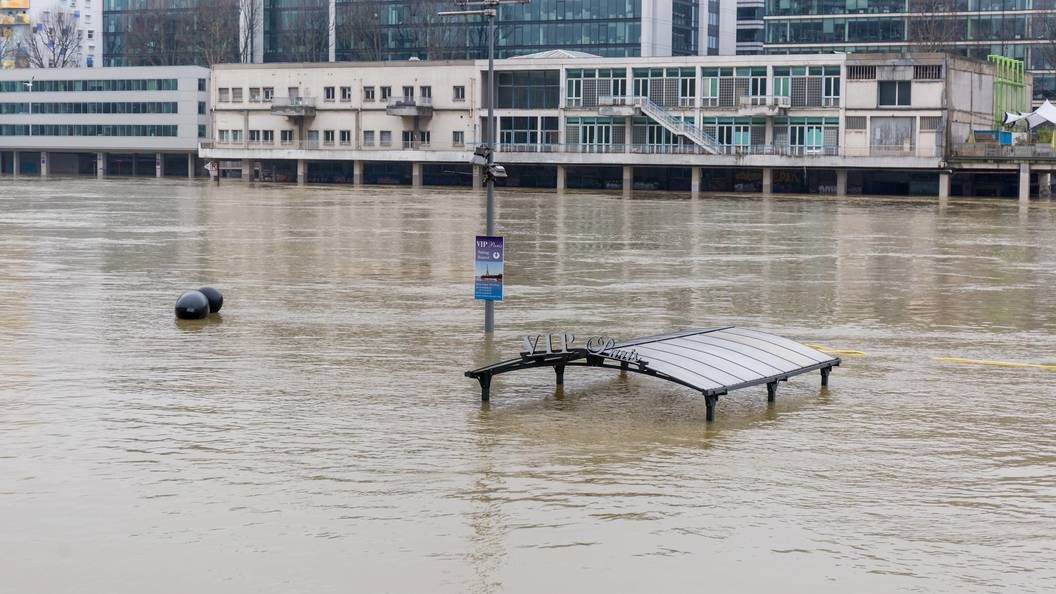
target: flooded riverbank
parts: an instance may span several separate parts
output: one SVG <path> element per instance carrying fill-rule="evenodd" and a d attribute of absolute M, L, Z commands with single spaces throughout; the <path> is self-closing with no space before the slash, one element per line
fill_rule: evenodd
<path fill-rule="evenodd" d="M 506 300 L 497 306 L 495 340 L 481 340 L 482 308 L 472 298 L 472 239 L 483 227 L 483 195 L 462 189 L 209 184 L 178 180 L 15 180 L 0 183 L 0 523 L 0 573 L 11 592 L 365 591 L 414 592 L 668 592 L 711 586 L 731 592 L 1043 592 L 1056 578 L 1056 435 L 1050 405 L 1056 393 L 1053 371 L 938 362 L 934 356 L 1056 364 L 1056 210 L 1050 202 L 916 199 L 639 195 L 500 191 L 497 228 L 506 239 Z M 815 376 L 792 379 L 769 409 L 763 387 L 721 398 L 716 423 L 705 425 L 703 399 L 666 382 L 570 368 L 558 394 L 550 370 L 502 376 L 487 408 L 464 370 L 519 350 L 519 334 L 564 330 L 629 338 L 685 326 L 754 326 L 812 344 L 855 350 L 822 391 Z M 207 284 L 225 291 L 223 318 L 204 324 L 176 324 L 171 309 L 178 292 Z"/>

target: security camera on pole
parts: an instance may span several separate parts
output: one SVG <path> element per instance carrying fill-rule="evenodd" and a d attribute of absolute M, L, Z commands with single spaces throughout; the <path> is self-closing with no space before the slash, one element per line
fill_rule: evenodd
<path fill-rule="evenodd" d="M 495 23 L 499 4 L 526 4 L 530 0 L 456 0 L 456 4 L 464 8 L 480 7 L 468 10 L 439 12 L 439 16 L 478 15 L 486 17 L 488 21 L 488 79 L 487 100 L 488 120 L 486 142 L 475 148 L 471 164 L 482 167 L 486 186 L 486 233 L 484 237 L 478 237 L 476 242 L 477 268 L 481 267 L 483 255 L 490 254 L 501 261 L 496 263 L 499 272 L 485 266 L 484 270 L 475 272 L 477 280 L 476 298 L 485 300 L 485 333 L 492 333 L 494 329 L 494 301 L 502 299 L 502 260 L 503 256 L 502 239 L 494 235 L 494 179 L 506 177 L 505 169 L 494 162 L 494 149 L 496 145 L 496 122 L 494 112 L 495 83 L 494 66 Z M 486 281 L 498 279 L 498 291 Z"/>

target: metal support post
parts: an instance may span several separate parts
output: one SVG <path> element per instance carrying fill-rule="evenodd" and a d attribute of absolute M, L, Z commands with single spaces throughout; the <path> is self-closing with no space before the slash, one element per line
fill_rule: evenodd
<path fill-rule="evenodd" d="M 821 368 L 821 386 L 827 387 L 829 382 L 829 376 L 831 372 L 832 367 Z"/>
<path fill-rule="evenodd" d="M 494 110 L 495 92 L 494 50 L 495 46 L 495 20 L 497 12 L 497 7 L 485 12 L 488 19 L 488 105 L 488 145 L 492 150 L 488 152 L 487 167 L 490 172 L 494 163 L 494 150 L 496 146 L 496 123 Z M 494 178 L 489 173 L 486 180 L 486 236 L 494 236 Z M 485 312 L 484 329 L 485 333 L 494 333 L 494 300 L 485 300 Z"/>
<path fill-rule="evenodd" d="M 715 411 L 716 403 L 717 405 L 718 396 L 714 395 L 705 395 L 706 413 L 706 422 L 714 422 Z"/>
<path fill-rule="evenodd" d="M 557 365 L 554 367 L 556 376 L 556 385 L 561 386 L 564 382 L 564 377 L 565 365 Z"/>
<path fill-rule="evenodd" d="M 766 384 L 767 390 L 767 400 L 769 404 L 775 402 L 778 384 L 777 380 Z"/>
<path fill-rule="evenodd" d="M 490 402 L 490 388 L 492 376 L 488 375 L 483 375 L 477 378 L 481 388 L 481 402 Z"/>

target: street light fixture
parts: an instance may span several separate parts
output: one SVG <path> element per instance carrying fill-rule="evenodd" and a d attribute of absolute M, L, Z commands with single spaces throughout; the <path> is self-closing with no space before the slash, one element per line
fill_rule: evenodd
<path fill-rule="evenodd" d="M 497 128 L 494 111 L 495 91 L 494 54 L 496 18 L 499 5 L 507 4 L 527 4 L 530 0 L 456 0 L 457 5 L 464 8 L 479 7 L 466 10 L 438 12 L 438 16 L 452 16 L 479 15 L 488 19 L 488 81 L 487 104 L 488 117 L 487 136 L 484 143 L 475 149 L 471 164 L 482 167 L 486 186 L 486 236 L 494 236 L 494 179 L 507 177 L 505 169 L 494 162 L 494 149 L 497 143 L 496 132 Z M 494 329 L 494 302 L 488 299 L 485 303 L 485 333 L 492 333 Z"/>

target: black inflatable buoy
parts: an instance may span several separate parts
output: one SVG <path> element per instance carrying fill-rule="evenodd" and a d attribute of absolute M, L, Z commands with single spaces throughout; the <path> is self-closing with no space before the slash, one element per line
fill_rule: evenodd
<path fill-rule="evenodd" d="M 203 319 L 207 317 L 210 311 L 210 306 L 209 299 L 201 291 L 190 291 L 182 294 L 177 300 L 175 306 L 175 313 L 177 318 L 182 319 Z"/>
<path fill-rule="evenodd" d="M 217 289 L 210 287 L 201 287 L 198 291 L 204 295 L 205 295 L 208 301 L 210 312 L 215 313 L 219 312 L 223 305 L 224 297 Z"/>

